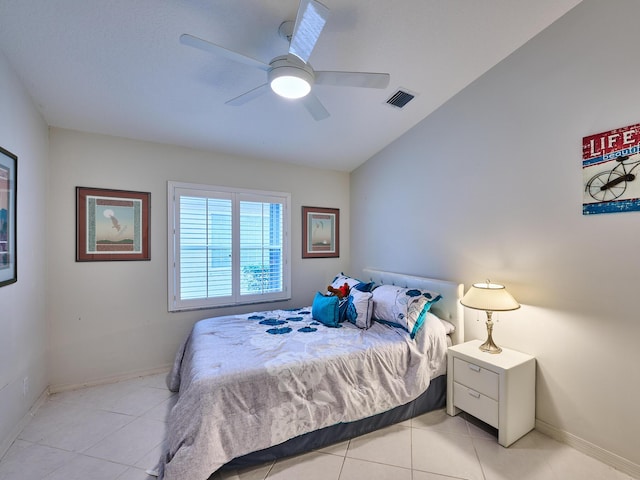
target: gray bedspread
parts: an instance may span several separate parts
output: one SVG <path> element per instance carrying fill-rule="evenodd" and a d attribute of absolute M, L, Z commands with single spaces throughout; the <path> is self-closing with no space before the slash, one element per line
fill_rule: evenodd
<path fill-rule="evenodd" d="M 169 414 L 166 451 L 159 465 L 159 477 L 168 480 L 206 480 L 211 474 L 233 458 L 277 444 L 302 434 L 342 422 L 354 421 L 380 413 L 413 400 L 427 389 L 431 379 L 446 373 L 446 337 L 444 328 L 437 317 L 430 315 L 416 338 L 412 340 L 405 331 L 375 322 L 371 328 L 362 330 L 347 322 L 340 328 L 329 328 L 312 320 L 309 308 L 295 311 L 282 310 L 206 319 L 197 323 L 177 354 L 173 369 L 168 379 L 169 389 L 179 392 L 178 400 Z"/>

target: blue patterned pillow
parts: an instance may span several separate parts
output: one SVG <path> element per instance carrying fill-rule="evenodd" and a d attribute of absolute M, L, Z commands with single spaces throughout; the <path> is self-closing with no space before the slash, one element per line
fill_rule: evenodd
<path fill-rule="evenodd" d="M 317 292 L 314 298 L 312 306 L 312 318 L 330 327 L 335 327 L 339 326 L 339 300 L 337 296 L 326 296 L 319 292 Z"/>
<path fill-rule="evenodd" d="M 440 294 L 424 290 L 400 287 L 392 285 L 382 285 L 373 290 L 373 300 L 374 304 L 373 313 L 373 317 L 377 320 L 393 326 L 402 328 L 410 333 L 411 338 L 414 338 L 424 323 L 426 314 L 434 303 L 441 298 Z"/>

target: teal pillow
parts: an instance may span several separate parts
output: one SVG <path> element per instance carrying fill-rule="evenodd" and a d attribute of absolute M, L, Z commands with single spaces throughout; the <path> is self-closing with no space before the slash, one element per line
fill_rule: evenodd
<path fill-rule="evenodd" d="M 339 301 L 338 297 L 333 295 L 329 296 L 326 296 L 319 292 L 317 292 L 314 298 L 312 306 L 312 318 L 330 327 L 339 327 Z"/>

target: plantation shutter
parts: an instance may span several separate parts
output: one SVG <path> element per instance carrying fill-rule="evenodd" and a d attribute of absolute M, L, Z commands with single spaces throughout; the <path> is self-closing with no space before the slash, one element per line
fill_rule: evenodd
<path fill-rule="evenodd" d="M 193 185 L 184 188 L 170 182 L 170 218 L 173 229 L 170 233 L 170 247 L 169 258 L 170 266 L 169 287 L 170 295 L 169 310 L 178 310 L 286 299 L 289 294 L 288 247 L 286 242 L 289 221 L 288 216 L 288 194 L 272 195 L 261 192 L 216 190 Z"/>
<path fill-rule="evenodd" d="M 240 200 L 240 264 L 241 272 L 240 295 L 254 295 L 282 291 L 283 287 L 283 243 L 282 239 L 283 207 L 281 202 L 256 201 Z"/>

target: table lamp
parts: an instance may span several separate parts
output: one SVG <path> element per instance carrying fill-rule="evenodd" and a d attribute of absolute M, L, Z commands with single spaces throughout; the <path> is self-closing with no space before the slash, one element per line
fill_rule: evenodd
<path fill-rule="evenodd" d="M 487 339 L 479 348 L 483 351 L 494 354 L 500 353 L 503 350 L 495 344 L 492 338 L 492 332 L 493 328 L 492 315 L 493 311 L 508 311 L 520 308 L 518 302 L 508 293 L 503 285 L 491 283 L 488 279 L 486 283 L 474 283 L 460 301 L 462 305 L 473 309 L 486 311 L 487 317 L 486 323 L 488 336 Z"/>

